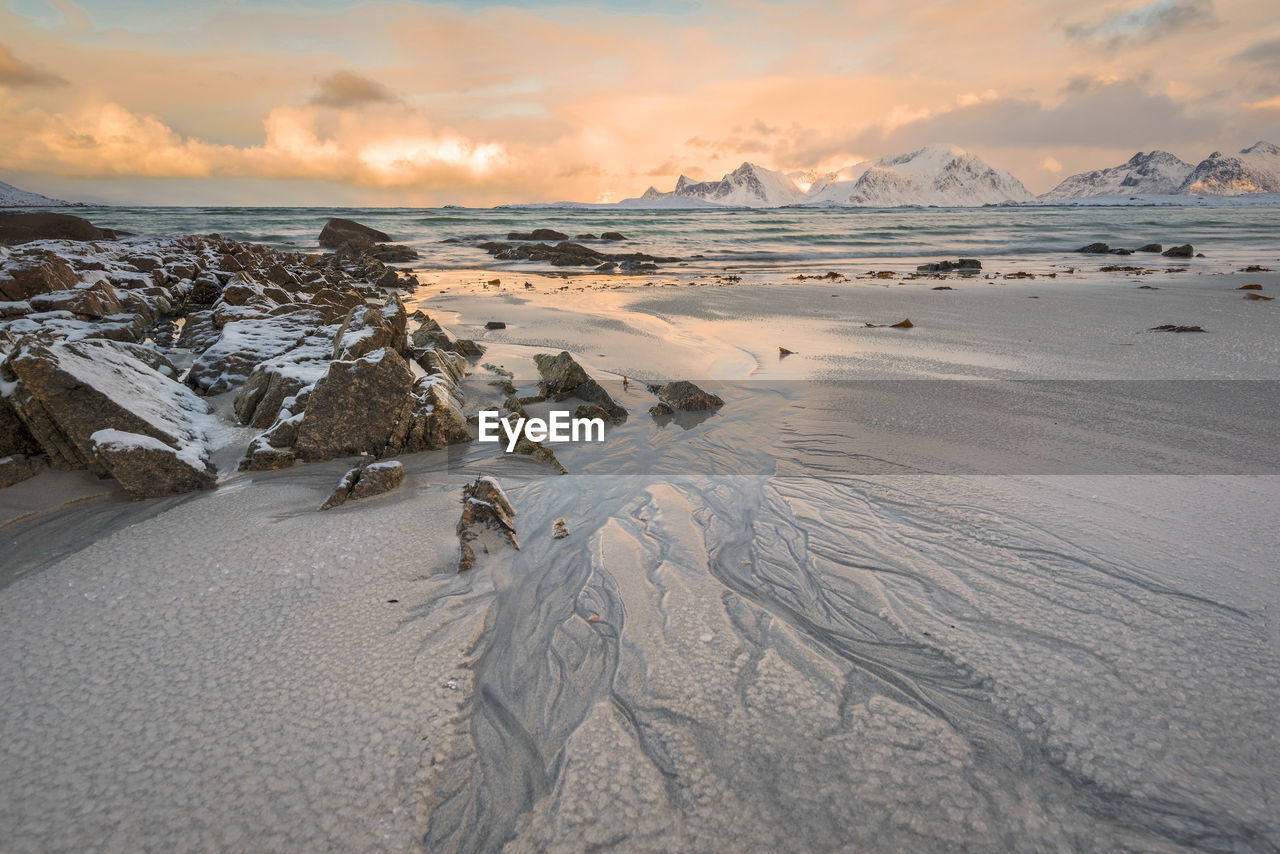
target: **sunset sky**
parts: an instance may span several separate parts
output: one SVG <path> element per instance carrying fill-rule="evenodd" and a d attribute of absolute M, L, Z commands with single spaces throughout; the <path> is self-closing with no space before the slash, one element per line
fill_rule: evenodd
<path fill-rule="evenodd" d="M 1164 148 L 1193 163 L 1216 149 L 1235 151 L 1263 138 L 1280 144 L 1280 27 L 1275 0 L 1159 0 L 1153 3 L 1080 0 L 772 2 L 452 3 L 257 2 L 185 4 L 156 0 L 0 0 L 0 180 L 50 195 L 116 203 L 475 205 L 554 200 L 615 201 L 653 186 L 670 190 L 679 174 L 712 179 L 748 160 L 780 170 L 837 167 L 935 142 L 960 144 L 1042 193 L 1071 172 L 1114 165 L 1141 149 Z"/>

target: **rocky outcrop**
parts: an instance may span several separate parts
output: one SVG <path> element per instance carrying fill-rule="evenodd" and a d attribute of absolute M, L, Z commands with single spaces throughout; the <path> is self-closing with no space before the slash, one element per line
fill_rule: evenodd
<path fill-rule="evenodd" d="M 568 240 L 569 235 L 549 228 L 538 228 L 528 233 L 512 232 L 507 235 L 507 239 L 513 241 L 563 241 Z"/>
<path fill-rule="evenodd" d="M 311 392 L 300 423 L 295 448 L 299 458 L 305 460 L 322 460 L 362 453 L 381 455 L 388 446 L 398 423 L 408 415 L 414 379 L 404 359 L 388 349 L 380 349 L 354 360 L 335 360 Z"/>
<path fill-rule="evenodd" d="M 135 500 L 173 495 L 213 487 L 216 481 L 216 471 L 195 445 L 178 448 L 150 436 L 110 429 L 93 432 L 90 438 L 92 456 Z"/>
<path fill-rule="evenodd" d="M 608 254 L 571 241 L 564 240 L 553 245 L 545 243 L 521 243 L 489 242 L 481 243 L 480 247 L 499 260 L 542 262 L 555 266 L 586 266 L 599 267 L 610 264 L 625 271 L 640 272 L 653 269 L 655 264 L 679 262 L 680 258 L 657 256 L 641 253 Z"/>
<path fill-rule="evenodd" d="M 213 484 L 205 422 L 210 414 L 205 403 L 185 388 L 133 355 L 130 348 L 107 341 L 87 339 L 46 345 L 30 344 L 18 348 L 7 360 L 4 372 L 15 377 L 9 403 L 30 435 L 58 469 L 86 468 L 116 478 L 136 498 L 170 493 L 176 484 L 197 488 Z"/>
<path fill-rule="evenodd" d="M 61 240 L 90 241 L 116 237 L 113 231 L 98 228 L 83 218 L 65 214 L 47 213 L 7 213 L 0 213 L 0 244 L 16 245 L 38 240 Z"/>
<path fill-rule="evenodd" d="M 463 509 L 456 529 L 460 544 L 459 571 L 471 570 L 476 564 L 476 544 L 487 554 L 489 545 L 506 545 L 519 550 L 514 521 L 516 512 L 495 478 L 481 476 L 464 488 L 462 498 Z"/>
<path fill-rule="evenodd" d="M 45 470 L 46 464 L 43 458 L 26 456 L 21 454 L 0 457 L 0 489 L 6 488 L 35 476 Z"/>
<path fill-rule="evenodd" d="M 1194 250 L 1191 244 L 1185 244 L 1184 245 L 1176 246 L 1163 251 L 1162 255 L 1166 257 L 1187 258 L 1193 257 Z"/>
<path fill-rule="evenodd" d="M 389 492 L 400 486 L 404 480 L 404 465 L 397 461 L 368 462 L 364 461 L 346 473 L 334 491 L 319 509 L 323 511 L 343 504 L 348 501 L 361 500 Z"/>
<path fill-rule="evenodd" d="M 78 276 L 66 261 L 51 252 L 43 251 L 11 259 L 0 273 L 0 298 L 9 301 L 27 300 L 34 296 L 74 288 L 78 282 Z"/>
<path fill-rule="evenodd" d="M 320 233 L 318 240 L 320 246 L 335 249 L 340 248 L 349 242 L 386 243 L 392 240 L 386 233 L 348 219 L 338 218 L 331 218 L 327 222 Z"/>
<path fill-rule="evenodd" d="M 610 420 L 616 423 L 626 420 L 628 412 L 611 398 L 608 392 L 580 366 L 566 350 L 556 355 L 538 354 L 533 357 L 541 377 L 540 388 L 543 396 L 558 401 L 574 398 L 598 406 L 607 413 Z"/>

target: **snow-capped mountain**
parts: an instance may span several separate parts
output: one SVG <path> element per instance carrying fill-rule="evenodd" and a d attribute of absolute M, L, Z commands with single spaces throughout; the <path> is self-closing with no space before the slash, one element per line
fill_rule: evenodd
<path fill-rule="evenodd" d="M 1148 153 L 1138 152 L 1126 163 L 1112 167 L 1073 175 L 1065 179 L 1054 188 L 1040 196 L 1040 200 L 1051 201 L 1101 196 L 1116 196 L 1140 194 L 1167 195 L 1176 194 L 1194 167 L 1169 152 L 1154 150 Z"/>
<path fill-rule="evenodd" d="M 675 190 L 670 193 L 661 193 L 652 187 L 639 198 L 646 201 L 654 201 L 671 198 L 700 200 L 726 206 L 761 207 L 778 207 L 800 202 L 806 197 L 792 180 L 783 174 L 745 161 L 741 166 L 718 181 L 695 182 L 683 175 L 679 177 Z"/>
<path fill-rule="evenodd" d="M 24 191 L 0 181 L 0 208 L 11 207 L 35 207 L 76 206 L 71 202 L 50 198 L 34 192 Z"/>
<path fill-rule="evenodd" d="M 1200 195 L 1236 195 L 1271 192 L 1280 192 L 1280 148 L 1268 142 L 1259 142 L 1233 155 L 1224 155 L 1220 152 L 1215 152 L 1197 165 L 1180 186 L 1177 192 Z"/>
<path fill-rule="evenodd" d="M 911 205 L 964 206 L 1030 201 L 1034 198 L 1018 179 L 1006 171 L 995 169 L 976 156 L 952 145 L 935 144 L 904 154 L 884 157 L 841 170 L 837 180 L 809 192 L 804 203 L 814 205 L 846 205 L 888 207 Z"/>

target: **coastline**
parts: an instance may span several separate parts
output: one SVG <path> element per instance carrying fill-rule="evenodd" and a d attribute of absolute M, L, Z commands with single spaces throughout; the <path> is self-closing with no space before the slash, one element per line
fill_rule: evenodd
<path fill-rule="evenodd" d="M 513 274 L 509 268 L 435 271 L 424 265 L 404 308 L 434 317 L 452 339 L 474 340 L 521 385 L 536 380 L 531 355 L 566 348 L 632 415 L 604 443 L 619 456 L 638 453 L 641 435 L 674 453 L 682 472 L 591 473 L 589 447 L 557 452 L 571 474 L 557 477 L 535 462 L 442 449 L 404 455 L 406 486 L 388 495 L 319 514 L 316 509 L 352 461 L 346 457 L 269 472 L 222 473 L 214 490 L 132 504 L 118 491 L 0 526 L 26 570 L 0 587 L 0 631 L 15 655 L 4 662 L 7 795 L 0 807 L 15 848 L 295 846 L 340 850 L 571 850 L 624 842 L 630 850 L 774 850 L 778 845 L 997 846 L 1011 834 L 1033 849 L 1263 845 L 1280 838 L 1274 792 L 1280 745 L 1269 711 L 1280 698 L 1272 556 L 1280 544 L 1254 514 L 1280 497 L 1280 477 L 1223 470 L 1222 459 L 1248 462 L 1246 447 L 1184 475 L 1078 473 L 866 474 L 720 469 L 744 461 L 738 449 L 717 458 L 717 430 L 768 450 L 786 411 L 737 402 L 687 430 L 652 425 L 642 381 L 623 390 L 620 377 L 799 386 L 848 381 L 1280 380 L 1270 304 L 1242 300 L 1239 284 L 1280 290 L 1278 274 L 1091 274 L 1074 279 L 769 281 L 696 286 Z M 499 475 L 516 508 L 521 551 L 493 552 L 467 574 L 455 571 L 457 491 L 478 470 Z M 473 409 L 499 376 L 474 363 L 461 385 Z M 45 474 L 0 493 L 17 507 L 44 491 Z M 1204 323 L 1208 335 L 1148 333 L 1158 323 Z M 42 537 L 73 550 L 51 558 L 35 545 Z M 842 411 L 855 424 L 876 421 L 854 405 Z M 549 533 L 558 516 L 572 529 L 563 541 Z M 907 317 L 913 329 L 867 328 Z"/>

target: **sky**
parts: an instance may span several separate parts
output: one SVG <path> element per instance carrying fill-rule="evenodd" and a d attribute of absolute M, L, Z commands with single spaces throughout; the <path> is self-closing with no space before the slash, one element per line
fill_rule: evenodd
<path fill-rule="evenodd" d="M 1280 20 L 1274 0 L 969 0 L 832 2 L 744 0 L 554 3 L 515 0 L 503 4 L 254 0 L 200 4 L 155 0 L 0 0 L 0 180 L 55 197 L 122 204 L 483 206 L 534 201 L 612 201 L 674 186 L 678 175 L 714 179 L 747 161 L 780 171 L 828 170 L 938 142 L 959 145 L 1043 193 L 1069 174 L 1122 163 L 1138 150 L 1165 149 L 1194 164 L 1215 150 L 1236 151 L 1261 139 L 1280 143 Z"/>

